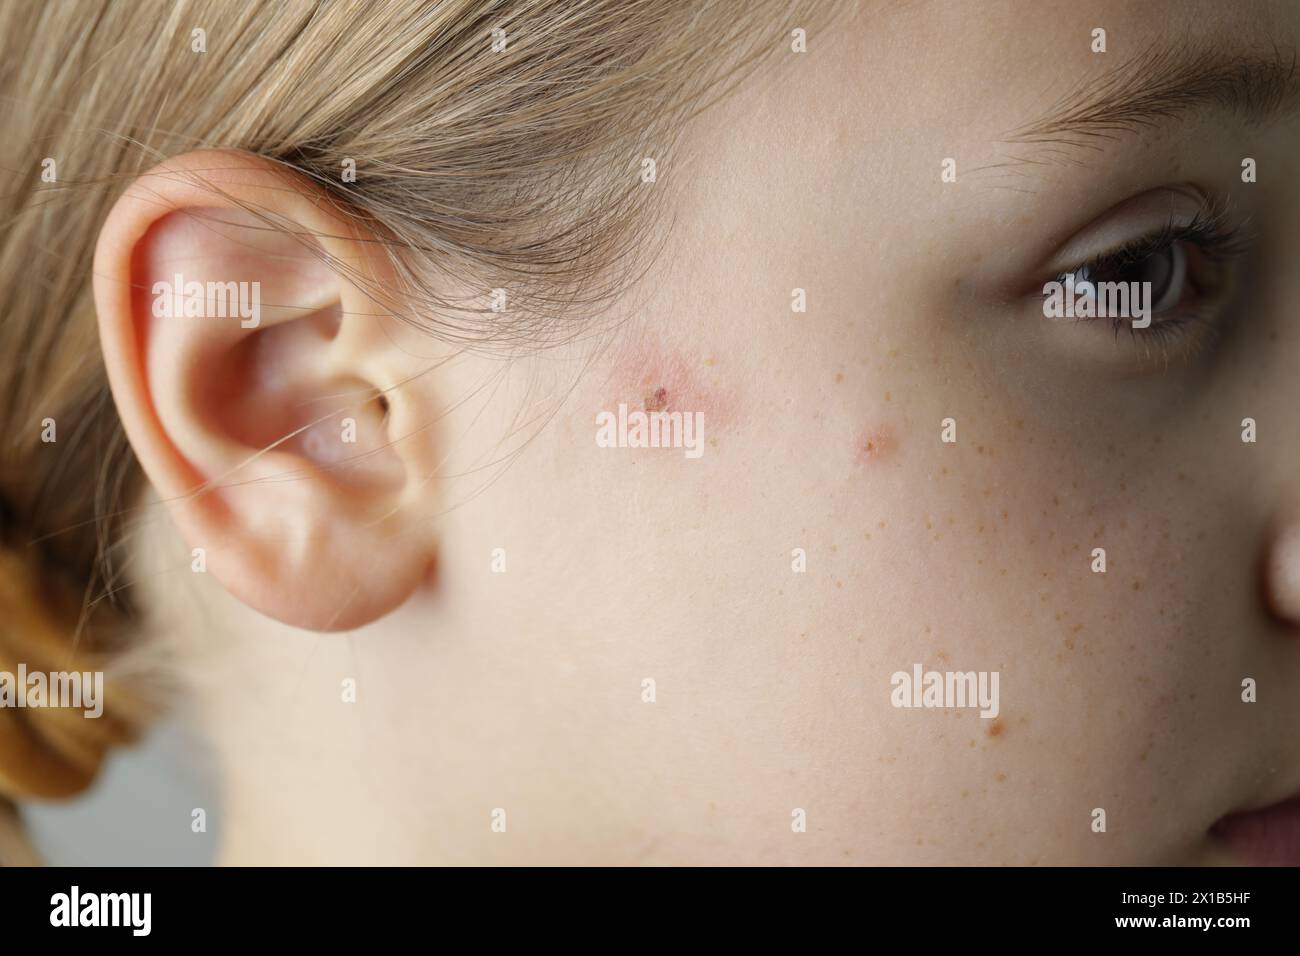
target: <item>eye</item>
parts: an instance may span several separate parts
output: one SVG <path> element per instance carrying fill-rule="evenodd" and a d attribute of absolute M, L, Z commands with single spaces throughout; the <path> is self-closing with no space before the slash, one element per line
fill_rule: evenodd
<path fill-rule="evenodd" d="M 1235 194 L 1208 192 L 1190 183 L 1145 191 L 1114 206 L 1068 238 L 1026 278 L 1027 307 L 1032 310 L 1032 324 L 1015 326 L 1018 336 L 1032 336 L 1047 357 L 1060 362 L 1062 369 L 1105 376 L 1136 377 L 1207 368 L 1234 327 L 1244 283 L 1250 277 L 1257 236 L 1248 213 L 1241 209 Z"/>
<path fill-rule="evenodd" d="M 1128 340 L 1151 346 L 1178 346 L 1196 351 L 1218 332 L 1235 283 L 1236 258 L 1250 247 L 1243 228 L 1229 225 L 1226 210 L 1204 206 L 1190 220 L 1181 224 L 1171 221 L 1155 231 L 1136 237 L 1057 275 L 1055 280 L 1044 287 L 1044 315 L 1053 318 L 1065 317 L 1129 332 Z M 1062 312 L 1061 299 L 1068 300 Z"/>
<path fill-rule="evenodd" d="M 1148 290 L 1152 314 L 1159 314 L 1178 308 L 1196 295 L 1189 272 L 1189 260 L 1200 262 L 1193 258 L 1200 252 L 1188 242 L 1176 240 L 1140 257 L 1125 255 L 1097 260 L 1072 272 L 1074 289 L 1082 292 L 1095 294 L 1096 286 L 1101 283 L 1126 283 L 1131 289 L 1135 283 Z"/>

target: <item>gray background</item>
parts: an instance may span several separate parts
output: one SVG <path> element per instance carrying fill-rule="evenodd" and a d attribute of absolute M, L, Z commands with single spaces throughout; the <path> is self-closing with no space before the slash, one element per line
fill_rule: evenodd
<path fill-rule="evenodd" d="M 219 820 L 216 779 L 212 758 L 202 741 L 174 718 L 158 722 L 144 740 L 133 749 L 119 748 L 109 757 L 93 789 L 70 801 L 26 802 L 21 810 L 30 835 L 46 864 L 72 866 L 101 865 L 210 865 L 214 860 Z M 203 807 L 207 814 L 207 833 L 192 832 L 192 810 Z"/>

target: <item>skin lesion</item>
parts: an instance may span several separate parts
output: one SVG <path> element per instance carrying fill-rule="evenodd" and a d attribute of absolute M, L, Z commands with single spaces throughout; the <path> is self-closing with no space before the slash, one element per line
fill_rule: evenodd
<path fill-rule="evenodd" d="M 733 390 L 723 379 L 722 370 L 724 364 L 711 353 L 687 350 L 667 343 L 657 335 L 647 334 L 633 338 L 612 353 L 604 388 L 606 407 L 615 409 L 620 402 L 649 413 L 662 412 L 702 413 L 711 430 L 725 428 L 734 424 L 739 401 Z"/>
<path fill-rule="evenodd" d="M 896 457 L 899 447 L 899 439 L 894 429 L 888 424 L 870 425 L 859 434 L 856 444 L 856 458 L 860 464 L 874 465 Z"/>
<path fill-rule="evenodd" d="M 662 385 L 655 388 L 653 392 L 646 395 L 644 402 L 644 410 L 649 413 L 664 411 L 668 409 L 668 390 Z"/>

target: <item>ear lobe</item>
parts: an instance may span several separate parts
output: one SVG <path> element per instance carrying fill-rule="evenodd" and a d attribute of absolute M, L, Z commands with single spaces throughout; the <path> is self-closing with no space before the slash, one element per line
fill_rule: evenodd
<path fill-rule="evenodd" d="M 203 549 L 207 569 L 241 602 L 284 623 L 315 630 L 344 630 L 364 625 L 399 606 L 424 582 L 436 551 L 431 523 L 436 407 L 428 382 L 382 326 L 390 320 L 350 278 L 359 274 L 380 281 L 386 265 L 373 242 L 336 214 L 317 186 L 255 156 L 204 151 L 179 157 L 140 178 L 116 204 L 102 230 L 95 257 L 95 297 L 103 349 L 114 400 L 138 458 L 190 547 Z"/>

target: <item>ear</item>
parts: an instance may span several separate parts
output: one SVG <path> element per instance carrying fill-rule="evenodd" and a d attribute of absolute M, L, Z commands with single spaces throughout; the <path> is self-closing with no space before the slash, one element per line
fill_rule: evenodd
<path fill-rule="evenodd" d="M 285 623 L 313 630 L 352 630 L 401 605 L 425 580 L 435 557 L 433 481 L 437 404 L 411 353 L 393 343 L 393 320 L 361 287 L 386 287 L 388 260 L 375 236 L 364 233 L 318 185 L 269 161 L 241 153 L 200 151 L 170 160 L 136 180 L 111 210 L 99 237 L 94 264 L 94 291 L 102 346 L 113 397 L 136 455 L 190 548 L 229 592 L 248 606 Z"/>

